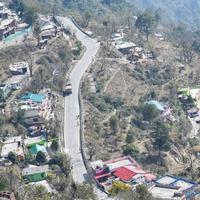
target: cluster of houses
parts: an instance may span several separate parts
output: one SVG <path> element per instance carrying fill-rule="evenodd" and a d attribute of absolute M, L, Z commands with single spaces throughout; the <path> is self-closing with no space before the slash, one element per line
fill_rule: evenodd
<path fill-rule="evenodd" d="M 54 23 L 52 17 L 50 16 L 46 16 L 40 15 L 37 20 L 38 25 L 39 23 L 40 31 L 40 38 L 39 43 L 38 45 L 40 49 L 41 47 L 41 49 L 45 47 L 48 41 L 48 40 L 52 39 L 52 38 L 57 36 L 58 32 L 60 32 L 61 29 Z"/>
<path fill-rule="evenodd" d="M 125 184 L 134 191 L 137 186 L 141 184 L 145 185 L 154 198 L 157 199 L 178 200 L 191 199 L 198 194 L 197 188 L 198 184 L 197 184 L 192 181 L 170 175 L 166 175 L 158 178 L 154 175 L 149 172 L 143 170 L 142 168 L 135 160 L 128 156 L 115 159 L 104 162 L 101 160 L 95 161 L 91 163 L 95 179 L 99 187 L 104 191 L 109 194 L 109 192 L 113 185 L 116 181 L 121 182 Z"/>
<path fill-rule="evenodd" d="M 4 82 L 0 84 L 0 90 L 1 88 L 3 95 L 0 97 L 4 100 L 6 100 L 9 96 L 11 94 L 12 90 L 17 90 L 22 88 L 28 82 L 30 74 L 29 66 L 28 62 L 18 62 L 10 64 L 9 69 L 10 74 L 8 79 Z"/>
<path fill-rule="evenodd" d="M 200 111 L 199 113 L 200 105 L 200 88 L 192 88 L 194 89 L 188 88 L 180 88 L 178 91 L 178 97 L 180 100 L 182 104 L 184 109 L 187 113 L 190 118 L 194 118 L 196 122 L 196 123 L 200 123 Z"/>
<path fill-rule="evenodd" d="M 160 113 L 160 118 L 164 121 L 174 122 L 176 120 L 172 113 L 172 110 L 169 105 L 165 105 L 162 103 L 156 100 L 150 100 L 152 101 L 148 101 L 147 103 L 154 106 Z"/>
<path fill-rule="evenodd" d="M 9 157 L 11 152 L 15 154 L 16 158 L 20 161 L 24 161 L 25 159 L 25 155 L 29 155 L 33 158 L 35 158 L 40 151 L 44 153 L 47 159 L 49 158 L 47 148 L 48 144 L 47 139 L 47 135 L 45 131 L 43 129 L 43 132 L 39 126 L 38 125 L 37 131 L 39 136 L 35 137 L 31 136 L 26 136 L 25 139 L 20 136 L 9 137 L 3 138 L 2 142 L 1 157 L 0 164 L 4 166 L 7 166 L 13 164 L 9 161 Z M 47 179 L 46 178 L 46 174 L 49 170 L 49 168 L 47 165 L 41 166 L 30 166 L 26 168 L 22 169 L 22 176 L 24 179 L 26 183 L 39 181 Z"/>
<path fill-rule="evenodd" d="M 146 50 L 141 47 L 137 46 L 135 43 L 126 41 L 124 37 L 124 33 L 123 30 L 120 29 L 120 30 L 112 35 L 111 39 L 112 43 L 115 47 L 118 50 L 124 55 L 125 55 L 128 60 L 132 63 L 141 62 L 147 61 L 149 59 L 153 59 L 153 53 L 150 51 Z"/>
<path fill-rule="evenodd" d="M 1 143 L 2 145 L 0 156 L 1 156 L 0 165 L 5 166 L 12 165 L 10 157 L 11 152 L 16 156 L 17 160 L 21 161 L 25 161 L 25 155 L 29 155 L 32 160 L 34 160 L 38 154 L 40 152 L 44 153 L 47 161 L 50 159 L 48 152 L 49 144 L 50 144 L 48 135 L 49 131 L 46 127 L 46 123 L 53 115 L 51 105 L 51 98 L 49 94 L 37 94 L 29 92 L 25 92 L 23 95 L 18 98 L 15 102 L 15 111 L 22 110 L 23 114 L 22 118 L 24 127 L 26 128 L 26 135 L 24 136 L 2 137 Z M 25 182 L 28 183 L 43 181 L 46 179 L 49 169 L 48 165 L 30 165 L 22 170 L 22 176 Z M 21 70 L 20 73 L 24 73 Z"/>
<path fill-rule="evenodd" d="M 26 158 L 26 154 L 31 160 L 31 164 L 29 163 L 28 167 L 23 168 L 21 173 L 22 177 L 26 183 L 31 183 L 35 184 L 35 182 L 40 183 L 45 181 L 47 177 L 47 173 L 49 172 L 49 165 L 39 165 L 36 160 L 36 158 L 39 152 L 44 153 L 47 161 L 50 159 L 49 153 L 49 146 L 51 142 L 48 137 L 49 130 L 48 130 L 46 125 L 49 120 L 54 118 L 53 108 L 55 101 L 56 96 L 48 89 L 45 89 L 39 93 L 25 92 L 17 98 L 14 98 L 11 103 L 10 113 L 14 113 L 21 112 L 21 122 L 26 130 L 26 135 L 20 136 L 2 136 L 1 141 L 2 146 L 0 154 L 0 166 L 8 166 L 12 164 L 11 159 L 12 153 L 15 155 L 16 159 L 23 162 Z M 2 90 L 3 96 L 1 94 L 1 98 L 3 98 L 4 102 L 8 99 L 13 90 L 19 90 L 18 95 L 20 94 L 22 89 L 29 83 L 30 79 L 30 67 L 28 62 L 21 61 L 13 63 L 8 66 L 9 76 L 7 80 L 0 84 L 0 89 Z M 45 44 L 51 38 L 56 36 L 57 32 L 57 28 L 50 19 L 46 19 L 46 20 L 39 18 L 40 19 L 39 23 L 41 31 L 40 36 L 40 41 L 39 45 L 42 45 L 42 41 L 46 40 Z M 7 196 L 11 199 L 16 200 L 13 197 L 13 193 L 4 192 L 2 197 Z M 45 182 L 45 187 L 49 183 Z M 15 125 L 16 121 L 12 120 Z M 4 35 L 3 38 L 4 38 L 8 35 Z M 33 162 L 37 165 L 32 165 Z M 0 194 L 0 200 L 1 198 L 1 192 Z"/>
<path fill-rule="evenodd" d="M 53 118 L 54 117 L 52 103 L 51 104 L 53 96 L 52 97 L 51 93 L 39 93 L 25 92 L 23 95 L 14 102 L 13 111 L 16 112 L 19 110 L 22 110 L 24 114 L 24 124 L 27 126 L 37 126 L 45 123 L 45 121 L 47 121 Z"/>

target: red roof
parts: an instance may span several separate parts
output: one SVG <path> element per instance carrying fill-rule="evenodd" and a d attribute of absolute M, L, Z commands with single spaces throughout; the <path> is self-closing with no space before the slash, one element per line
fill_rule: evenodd
<path fill-rule="evenodd" d="M 157 176 L 155 176 L 150 173 L 144 171 L 135 167 L 136 166 L 124 166 L 119 168 L 115 171 L 114 175 L 119 178 L 123 181 L 128 181 L 132 179 L 135 175 L 140 174 L 145 177 L 146 180 L 151 181 L 157 178 L 155 177 Z"/>
<path fill-rule="evenodd" d="M 118 168 L 115 172 L 114 175 L 124 181 L 129 181 L 132 177 L 136 175 L 137 174 L 132 171 L 124 167 L 122 167 Z"/>

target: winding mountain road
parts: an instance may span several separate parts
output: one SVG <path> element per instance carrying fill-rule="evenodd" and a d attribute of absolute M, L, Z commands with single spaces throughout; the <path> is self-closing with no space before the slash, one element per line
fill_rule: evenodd
<path fill-rule="evenodd" d="M 80 112 L 79 102 L 78 99 L 79 87 L 81 79 L 84 73 L 87 69 L 91 63 L 93 58 L 99 50 L 99 44 L 96 40 L 91 38 L 87 36 L 78 29 L 70 19 L 62 17 L 58 17 L 58 19 L 64 27 L 69 27 L 75 34 L 78 40 L 82 42 L 86 49 L 83 56 L 77 63 L 73 69 L 70 74 L 69 79 L 72 85 L 72 94 L 65 97 L 64 116 L 64 140 L 66 153 L 70 156 L 73 169 L 72 168 L 73 177 L 74 181 L 78 183 L 82 183 L 87 180 L 87 173 L 82 157 L 80 149 L 80 128 L 79 119 L 76 119 Z"/>

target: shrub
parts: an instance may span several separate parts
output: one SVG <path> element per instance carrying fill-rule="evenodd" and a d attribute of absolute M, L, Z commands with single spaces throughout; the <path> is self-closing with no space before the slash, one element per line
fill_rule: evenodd
<path fill-rule="evenodd" d="M 14 164 L 16 161 L 16 156 L 13 152 L 9 152 L 8 156 L 8 160 L 9 160 Z"/>
<path fill-rule="evenodd" d="M 53 140 L 51 146 L 52 151 L 57 151 L 59 147 L 58 140 Z"/>
<path fill-rule="evenodd" d="M 154 105 L 148 104 L 146 104 L 141 107 L 141 112 L 143 116 L 143 119 L 147 121 L 150 121 L 156 118 L 157 116 L 158 118 L 159 112 Z"/>
<path fill-rule="evenodd" d="M 44 153 L 40 151 L 39 151 L 36 156 L 36 161 L 39 163 L 45 163 L 46 161 L 46 157 Z"/>
<path fill-rule="evenodd" d="M 126 142 L 129 144 L 133 142 L 134 140 L 134 134 L 132 129 L 130 129 L 127 134 L 126 137 Z"/>

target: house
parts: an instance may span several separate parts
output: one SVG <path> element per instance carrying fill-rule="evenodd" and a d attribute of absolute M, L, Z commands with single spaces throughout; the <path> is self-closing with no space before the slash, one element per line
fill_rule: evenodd
<path fill-rule="evenodd" d="M 152 100 L 147 103 L 156 107 L 156 110 L 157 108 L 160 112 L 164 111 L 164 106 L 159 102 L 155 100 Z"/>
<path fill-rule="evenodd" d="M 174 122 L 176 120 L 174 116 L 172 114 L 172 109 L 168 106 L 164 105 L 158 101 L 154 100 L 150 100 L 152 101 L 146 102 L 151 105 L 152 105 L 160 112 L 161 116 L 162 119 L 165 120 L 169 120 L 170 122 Z"/>
<path fill-rule="evenodd" d="M 130 49 L 134 48 L 135 46 L 136 48 L 136 44 L 135 44 L 131 42 L 128 42 L 122 41 L 117 43 L 116 42 L 115 48 L 116 46 L 116 49 L 120 51 L 120 52 L 124 54 L 128 54 Z"/>
<path fill-rule="evenodd" d="M 162 33 L 156 32 L 158 33 L 154 33 L 154 36 L 160 40 L 161 41 L 165 40 L 164 35 L 163 37 Z"/>
<path fill-rule="evenodd" d="M 23 74 L 19 75 L 13 76 L 9 78 L 5 81 L 6 86 L 7 84 L 8 86 L 11 90 L 16 90 L 20 89 L 24 86 L 25 86 L 29 79 L 29 76 L 26 74 Z"/>
<path fill-rule="evenodd" d="M 179 88 L 178 91 L 178 97 L 180 98 L 184 98 L 182 97 L 188 98 L 190 95 L 190 89 L 188 88 Z"/>
<path fill-rule="evenodd" d="M 156 177 L 150 173 L 146 172 L 141 169 L 139 169 L 136 167 L 132 165 L 128 166 L 124 166 L 119 168 L 114 172 L 114 176 L 115 176 L 125 183 L 129 183 L 133 182 L 137 184 L 139 184 L 147 182 L 151 182 L 151 181 L 156 179 Z"/>
<path fill-rule="evenodd" d="M 124 33 L 114 33 L 111 37 L 111 39 L 113 42 L 122 41 L 124 37 L 123 34 Z"/>
<path fill-rule="evenodd" d="M 40 40 L 38 45 L 40 49 L 42 49 L 47 45 L 48 41 L 48 39 L 44 39 Z"/>
<path fill-rule="evenodd" d="M 39 125 L 44 123 L 44 118 L 40 115 L 39 114 L 38 110 L 36 109 L 32 109 L 34 110 L 25 110 L 24 117 L 24 123 L 29 126 L 32 125 Z"/>
<path fill-rule="evenodd" d="M 41 34 L 42 41 L 43 40 L 48 40 L 56 36 L 57 32 L 56 30 L 45 30 L 47 31 L 43 31 Z"/>
<path fill-rule="evenodd" d="M 16 200 L 15 196 L 13 192 L 5 191 L 1 191 L 0 194 L 0 200 Z"/>
<path fill-rule="evenodd" d="M 22 171 L 22 176 L 26 183 L 32 182 L 36 182 L 44 180 L 47 178 L 47 172 L 49 172 L 49 167 L 48 165 L 44 165 L 42 166 L 31 166 L 27 168 L 24 168 Z"/>
<path fill-rule="evenodd" d="M 33 144 L 29 149 L 29 151 L 31 154 L 36 156 L 39 151 L 44 152 L 42 153 L 47 154 L 47 151 L 45 146 L 37 144 Z"/>
<path fill-rule="evenodd" d="M 2 90 L 3 94 L 3 98 L 4 100 L 8 98 L 11 93 L 11 89 L 8 84 L 0 84 L 0 90 Z"/>
<path fill-rule="evenodd" d="M 95 179 L 101 188 L 106 192 L 108 192 L 112 185 L 115 180 L 118 180 L 130 185 L 133 188 L 138 184 L 144 183 L 147 184 L 152 181 L 156 179 L 156 177 L 148 172 L 143 171 L 140 165 L 133 159 L 129 156 L 124 156 L 126 157 L 123 157 L 104 162 L 100 160 L 91 163 L 92 168 L 94 172 L 94 175 Z"/>
<path fill-rule="evenodd" d="M 24 154 L 22 140 L 21 136 L 15 136 L 17 137 L 12 137 L 6 138 L 3 142 L 1 154 L 2 159 L 3 158 L 7 158 L 9 153 L 12 152 L 17 156 L 19 160 L 24 160 Z"/>
<path fill-rule="evenodd" d="M 15 33 L 15 29 L 16 23 L 14 19 L 6 19 L 8 20 L 3 20 L 5 21 L 1 22 L 0 29 L 0 40 L 2 40 L 10 35 Z"/>
<path fill-rule="evenodd" d="M 29 73 L 29 66 L 28 62 L 15 62 L 17 63 L 10 64 L 9 68 L 10 72 L 14 75 L 24 74 Z"/>
<path fill-rule="evenodd" d="M 188 200 L 192 199 L 190 198 L 194 196 L 199 192 L 196 191 L 197 189 L 198 184 L 192 181 L 177 177 L 169 175 L 168 175 L 161 177 L 156 180 L 155 183 L 164 186 L 170 186 L 179 188 L 181 189 L 177 191 L 185 195 L 185 199 Z"/>
<path fill-rule="evenodd" d="M 16 29 L 17 22 L 16 20 L 16 16 L 12 14 L 12 13 L 9 9 L 5 8 L 3 3 L 1 3 L 0 6 L 0 40 L 2 40 L 10 35 L 15 33 Z"/>
<path fill-rule="evenodd" d="M 24 142 L 25 146 L 30 147 L 36 144 L 43 145 L 46 143 L 46 139 L 42 136 L 38 136 L 40 137 L 30 137 L 32 138 L 29 137 L 24 140 Z"/>
<path fill-rule="evenodd" d="M 148 189 L 148 191 L 152 194 L 153 198 L 161 200 L 186 200 L 185 194 L 182 192 L 180 187 L 174 186 L 164 185 L 154 184 L 153 186 Z"/>
<path fill-rule="evenodd" d="M 20 99 L 20 100 L 33 102 L 34 103 L 41 103 L 45 100 L 45 96 L 38 94 L 36 94 L 29 92 L 25 93 Z"/>

